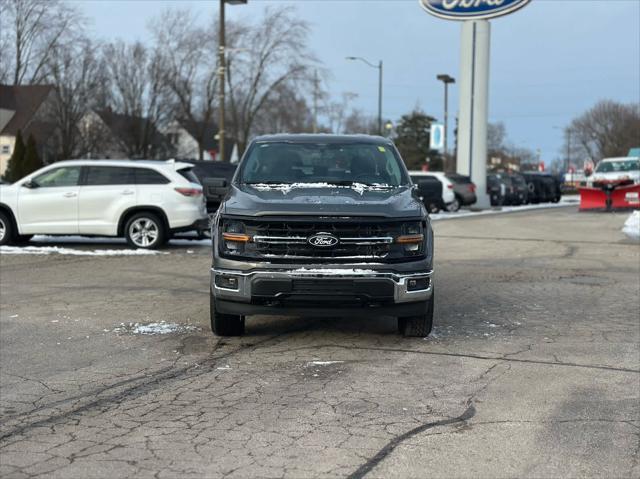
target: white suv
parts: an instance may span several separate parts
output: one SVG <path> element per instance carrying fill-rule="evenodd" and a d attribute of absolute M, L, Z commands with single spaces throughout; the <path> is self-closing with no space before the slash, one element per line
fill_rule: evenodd
<path fill-rule="evenodd" d="M 35 234 L 105 236 L 124 236 L 131 247 L 151 249 L 163 245 L 176 231 L 203 231 L 207 229 L 208 220 L 201 185 L 193 172 L 191 164 L 174 162 L 119 160 L 73 160 L 54 163 L 39 170 L 10 185 L 0 185 L 0 245 L 25 242 Z"/>

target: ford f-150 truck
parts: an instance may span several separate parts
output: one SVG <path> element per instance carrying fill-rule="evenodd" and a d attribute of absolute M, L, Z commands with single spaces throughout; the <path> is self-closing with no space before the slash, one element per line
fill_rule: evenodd
<path fill-rule="evenodd" d="M 213 250 L 210 291 L 211 330 L 217 335 L 232 336 L 244 334 L 245 316 L 259 314 L 310 316 L 391 316 L 397 318 L 399 331 L 406 336 L 426 337 L 432 329 L 434 302 L 433 264 L 434 252 L 433 234 L 428 214 L 413 185 L 398 151 L 390 140 L 381 137 L 340 135 L 271 135 L 256 138 L 248 147 L 231 182 L 229 193 L 218 209 L 212 226 Z"/>

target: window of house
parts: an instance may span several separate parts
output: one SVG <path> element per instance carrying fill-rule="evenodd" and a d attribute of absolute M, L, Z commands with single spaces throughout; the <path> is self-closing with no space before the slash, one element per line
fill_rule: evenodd
<path fill-rule="evenodd" d="M 1 150 L 2 154 L 10 154 L 11 150 L 9 145 L 2 145 Z"/>

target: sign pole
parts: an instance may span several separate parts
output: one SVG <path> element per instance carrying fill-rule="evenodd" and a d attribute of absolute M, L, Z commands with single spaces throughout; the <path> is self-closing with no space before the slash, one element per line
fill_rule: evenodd
<path fill-rule="evenodd" d="M 464 175 L 468 175 L 476 186 L 477 208 L 490 208 L 490 201 L 486 191 L 486 175 L 489 83 L 490 47 L 490 24 L 488 20 L 468 20 L 462 22 L 461 37 L 461 62 L 459 88 L 459 117 L 457 167 L 457 173 Z"/>

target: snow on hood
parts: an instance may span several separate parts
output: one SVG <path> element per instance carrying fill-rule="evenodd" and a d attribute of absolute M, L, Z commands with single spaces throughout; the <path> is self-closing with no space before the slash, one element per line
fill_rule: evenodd
<path fill-rule="evenodd" d="M 394 187 L 387 184 L 366 184 L 354 182 L 352 185 L 340 185 L 324 182 L 318 182 L 316 183 L 296 183 L 270 184 L 264 183 L 250 184 L 250 186 L 260 191 L 280 191 L 285 195 L 294 189 L 299 189 L 303 188 L 307 189 L 320 188 L 329 188 L 333 189 L 338 188 L 352 189 L 361 195 L 366 191 L 383 191 Z"/>
<path fill-rule="evenodd" d="M 124 249 L 102 250 L 86 250 L 76 249 L 54 246 L 26 246 L 22 247 L 8 246 L 0 246 L 0 255 L 44 255 L 55 254 L 77 256 L 126 256 L 147 255 L 170 254 L 168 253 L 155 250 L 137 249 Z"/>
<path fill-rule="evenodd" d="M 640 211 L 636 210 L 629 216 L 625 222 L 622 232 L 627 236 L 633 240 L 640 241 Z"/>

